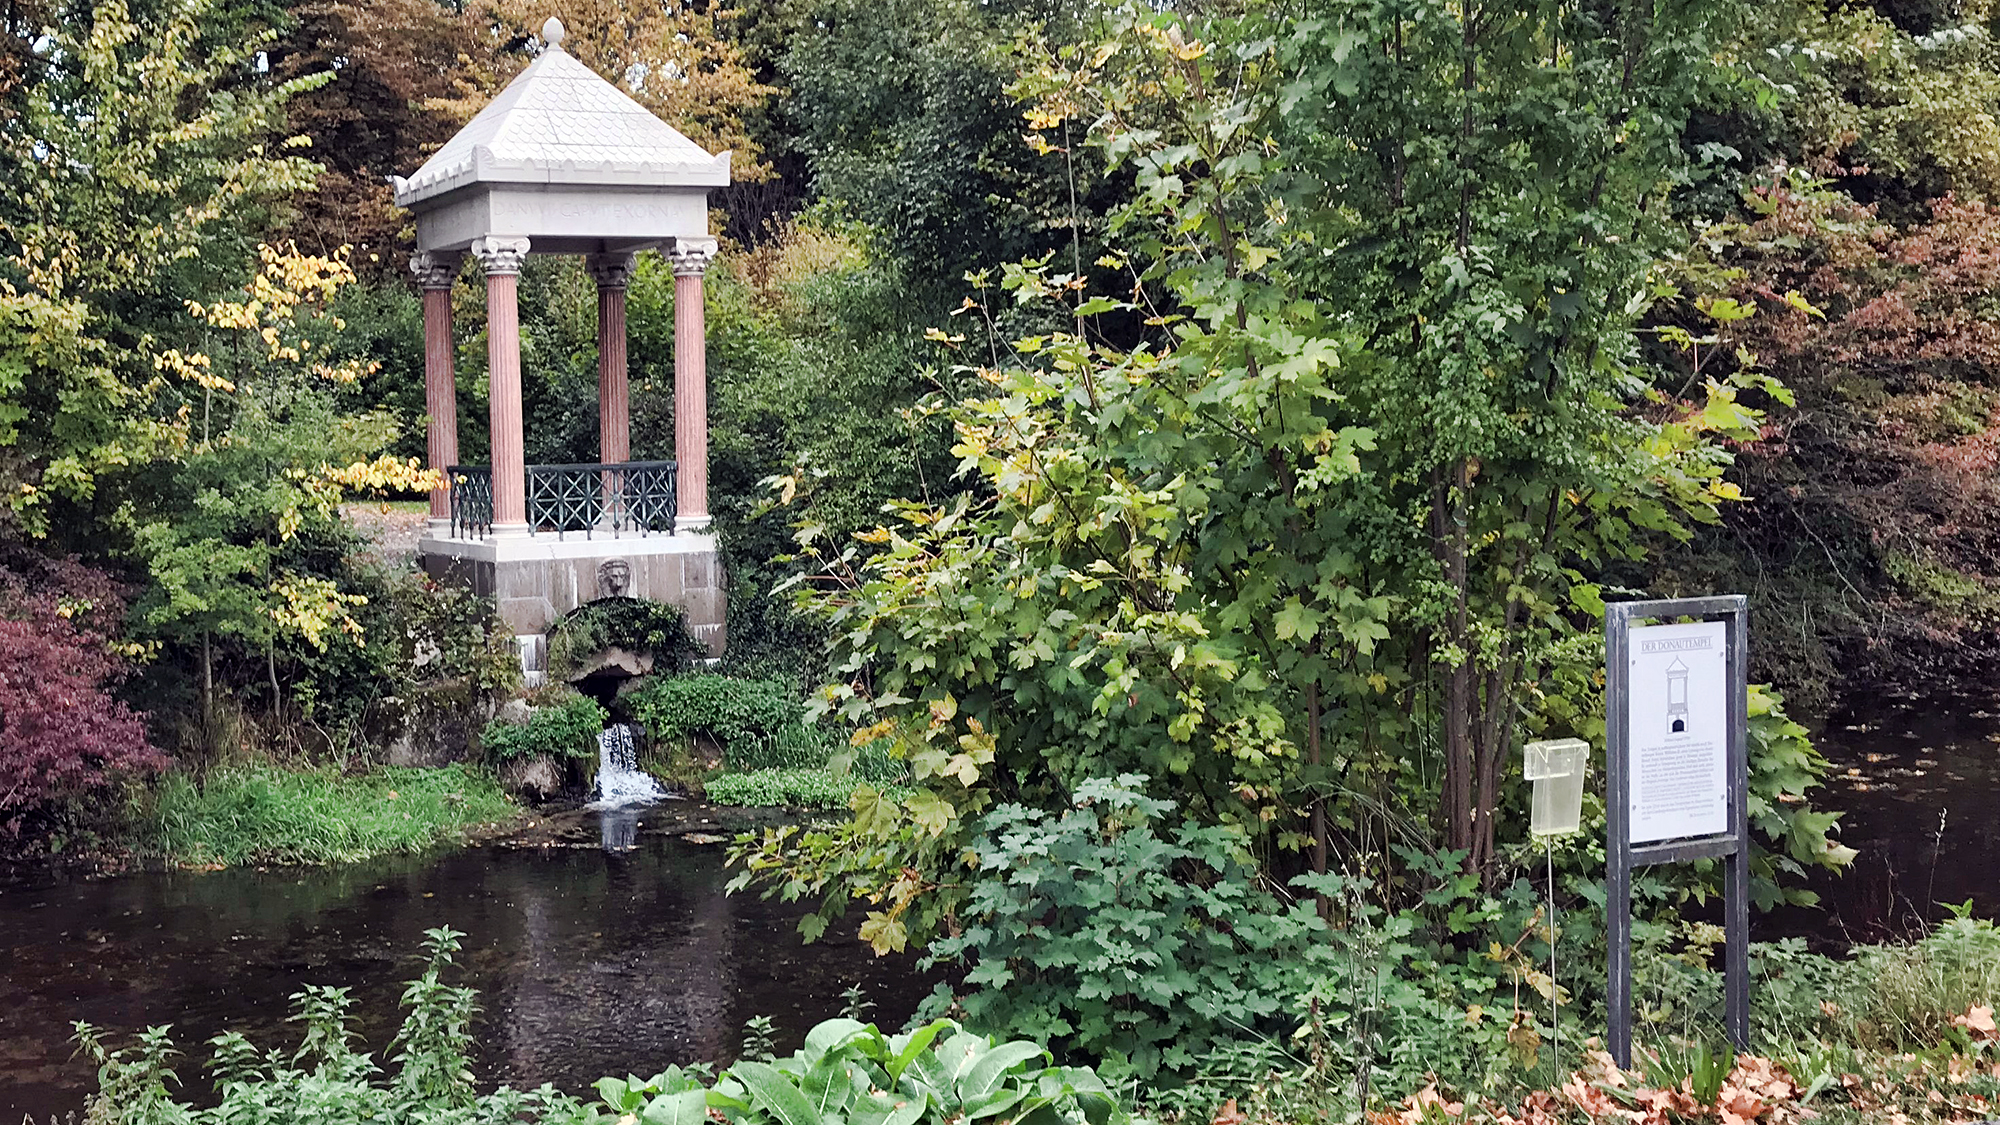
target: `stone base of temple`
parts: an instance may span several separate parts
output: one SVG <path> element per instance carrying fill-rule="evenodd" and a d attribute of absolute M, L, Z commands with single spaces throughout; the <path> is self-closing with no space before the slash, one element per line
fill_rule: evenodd
<path fill-rule="evenodd" d="M 421 540 L 417 551 L 423 569 L 437 581 L 463 585 L 496 599 L 500 616 L 518 637 L 541 636 L 561 616 L 583 605 L 607 597 L 637 597 L 679 606 L 693 635 L 705 643 L 711 656 L 721 656 L 726 642 L 726 604 L 724 578 L 714 535 L 688 533 L 633 537 L 586 537 L 573 533 L 563 539 L 548 535 L 461 539 L 430 535 Z"/>

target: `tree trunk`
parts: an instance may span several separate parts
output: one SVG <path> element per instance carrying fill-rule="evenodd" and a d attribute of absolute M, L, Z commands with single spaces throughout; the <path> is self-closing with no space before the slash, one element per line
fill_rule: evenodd
<path fill-rule="evenodd" d="M 282 705 L 281 694 L 275 661 L 275 642 L 267 648 L 267 670 L 270 684 L 273 694 L 272 710 L 274 725 L 282 723 Z"/>
<path fill-rule="evenodd" d="M 1312 861 L 1314 873 L 1323 875 L 1327 870 L 1328 854 L 1328 836 L 1325 817 L 1325 792 L 1317 792 L 1313 795 L 1310 814 L 1310 830 L 1312 841 Z M 1321 701 L 1319 682 L 1315 679 L 1307 684 L 1307 761 L 1310 766 L 1318 767 L 1322 764 Z M 1330 920 L 1332 904 L 1322 892 L 1317 897 L 1317 905 L 1321 918 Z"/>
<path fill-rule="evenodd" d="M 1474 810 L 1476 826 L 1470 863 L 1481 872 L 1482 883 L 1491 878 L 1495 854 L 1495 816 L 1498 800 L 1498 776 L 1501 764 L 1510 748 L 1513 725 L 1511 719 L 1513 676 L 1519 657 L 1504 650 L 1501 658 L 1486 675 L 1486 686 L 1479 726 L 1477 800 Z"/>
<path fill-rule="evenodd" d="M 1462 457 L 1451 468 L 1449 478 L 1434 472 L 1431 526 L 1433 549 L 1452 599 L 1444 629 L 1445 644 L 1457 650 L 1457 661 L 1446 670 L 1442 700 L 1445 768 L 1443 804 L 1448 848 L 1466 852 L 1468 864 L 1474 845 L 1474 815 L 1473 792 L 1474 766 L 1473 719 L 1477 705 L 1472 642 L 1469 631 L 1468 576 L 1468 539 L 1462 498 L 1469 485 L 1469 466 Z"/>
<path fill-rule="evenodd" d="M 209 754 L 213 756 L 217 749 L 217 732 L 215 719 L 212 638 L 211 632 L 204 630 L 202 635 L 201 656 L 201 716 L 203 740 Z"/>

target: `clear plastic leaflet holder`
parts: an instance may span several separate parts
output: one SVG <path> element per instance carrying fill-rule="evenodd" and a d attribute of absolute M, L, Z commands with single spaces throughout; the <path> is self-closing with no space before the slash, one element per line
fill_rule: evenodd
<path fill-rule="evenodd" d="M 1561 1037 L 1559 1013 L 1556 1006 L 1560 990 L 1557 986 L 1556 935 L 1555 873 L 1552 836 L 1576 832 L 1580 826 L 1581 800 L 1589 752 L 1588 744 L 1581 739 L 1571 738 L 1528 743 L 1524 748 L 1524 777 L 1532 784 L 1531 833 L 1542 840 L 1548 850 L 1548 894 L 1549 976 L 1552 983 L 1550 1026 L 1555 1029 L 1553 1043 L 1557 1073 L 1562 1073 L 1560 1066 Z"/>
<path fill-rule="evenodd" d="M 1524 776 L 1532 785 L 1531 833 L 1536 836 L 1549 836 L 1577 831 L 1580 826 L 1581 803 L 1589 746 L 1582 739 L 1569 738 L 1528 743 L 1525 747 Z"/>

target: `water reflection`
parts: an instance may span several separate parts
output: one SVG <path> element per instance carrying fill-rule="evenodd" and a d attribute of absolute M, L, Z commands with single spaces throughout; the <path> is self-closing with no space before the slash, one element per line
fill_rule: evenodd
<path fill-rule="evenodd" d="M 640 824 L 645 809 L 637 807 L 624 807 L 604 810 L 599 813 L 601 849 L 608 852 L 622 852 L 636 849 Z"/>
<path fill-rule="evenodd" d="M 363 1038 L 379 1053 L 395 1030 L 401 982 L 416 974 L 422 929 L 447 924 L 468 933 L 461 980 L 481 990 L 478 1061 L 482 1079 L 529 1087 L 546 1081 L 580 1094 L 602 1074 L 651 1073 L 670 1063 L 727 1057 L 749 1016 L 770 1013 L 795 1043 L 812 1023 L 838 1012 L 841 991 L 858 982 L 878 1004 L 876 1019 L 899 1024 L 927 989 L 906 958 L 875 959 L 852 941 L 803 948 L 795 935 L 799 908 L 725 895 L 721 850 L 642 833 L 645 809 L 601 823 L 602 844 L 464 851 L 429 862 L 402 860 L 323 871 L 168 873 L 0 892 L 0 1108 L 37 1115 L 73 1109 L 91 1081 L 90 1068 L 70 1058 L 68 1020 L 81 1019 L 125 1033 L 168 1021 L 191 1056 L 181 1068 L 189 1091 L 203 1086 L 198 1043 L 226 1028 L 242 1029 L 263 1044 L 294 1043 L 286 998 L 307 982 L 352 987 Z"/>
<path fill-rule="evenodd" d="M 1808 919 L 1781 919 L 1791 928 L 1837 940 L 1872 940 L 1909 934 L 1948 914 L 1945 904 L 1971 901 L 1980 917 L 2000 915 L 2000 793 L 2000 703 L 1986 696 L 1891 694 L 1866 698 L 1816 732 L 1816 742 L 1835 767 L 1830 786 L 1814 796 L 1815 806 L 1843 811 L 1841 841 L 1861 851 L 1850 871 L 1841 878 L 1815 877 L 1811 886 L 1821 894 L 1827 913 Z"/>

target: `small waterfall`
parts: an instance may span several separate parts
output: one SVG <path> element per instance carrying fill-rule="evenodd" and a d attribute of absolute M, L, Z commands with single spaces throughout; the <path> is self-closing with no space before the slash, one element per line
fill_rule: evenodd
<path fill-rule="evenodd" d="M 634 730 L 630 724 L 618 723 L 605 728 L 599 735 L 600 761 L 594 798 L 589 807 L 602 810 L 655 802 L 670 796 L 651 776 L 637 769 Z"/>

